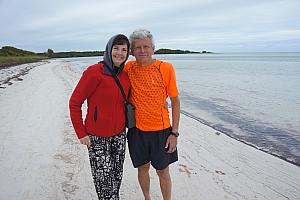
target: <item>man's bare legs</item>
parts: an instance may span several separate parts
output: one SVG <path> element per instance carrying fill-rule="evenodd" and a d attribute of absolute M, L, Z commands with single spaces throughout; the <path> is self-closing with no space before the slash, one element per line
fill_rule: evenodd
<path fill-rule="evenodd" d="M 149 176 L 150 163 L 148 163 L 139 167 L 138 168 L 138 177 L 139 183 L 143 193 L 145 200 L 150 200 L 150 174 Z M 159 176 L 160 186 L 162 194 L 164 200 L 171 200 L 171 190 L 172 186 L 171 179 L 169 171 L 169 167 L 164 168 L 166 169 L 160 170 L 156 170 L 157 175 Z"/>
<path fill-rule="evenodd" d="M 138 168 L 138 180 L 144 196 L 145 198 L 145 200 L 151 200 L 150 195 L 150 174 L 149 176 L 150 163 L 148 163 L 139 167 Z"/>
<path fill-rule="evenodd" d="M 171 179 L 169 171 L 169 167 L 164 168 L 166 169 L 160 170 L 156 170 L 157 173 L 159 177 L 160 185 L 161 190 L 163 197 L 164 200 L 171 200 L 171 190 L 172 186 Z"/>

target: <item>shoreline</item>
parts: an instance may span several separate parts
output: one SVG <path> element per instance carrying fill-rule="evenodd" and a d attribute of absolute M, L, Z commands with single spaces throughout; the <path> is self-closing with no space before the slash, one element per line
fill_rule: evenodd
<path fill-rule="evenodd" d="M 8 87 L 6 86 L 12 85 L 14 82 L 19 81 L 23 81 L 23 78 L 20 77 L 22 77 L 29 73 L 29 71 L 38 66 L 49 62 L 50 61 L 44 60 L 41 61 L 33 62 L 17 65 L 7 67 L 3 68 L 0 68 L 0 89 L 4 89 Z"/>
<path fill-rule="evenodd" d="M 16 81 L 5 89 L 0 90 L 0 101 L 2 108 L 0 112 L 0 137 L 2 142 L 0 146 L 0 176 L 4 178 L 0 179 L 0 199 L 35 199 L 39 200 L 48 199 L 97 199 L 93 185 L 86 148 L 80 144 L 70 122 L 68 108 L 68 99 L 81 74 L 72 69 L 72 63 L 55 60 L 51 60 L 31 69 L 23 78 L 22 82 Z M 298 199 L 300 195 L 300 168 L 283 160 L 258 150 L 223 134 L 216 135 L 216 130 L 184 114 L 182 114 L 179 131 L 181 133 L 178 145 L 179 153 L 179 161 L 169 166 L 173 182 L 173 199 L 244 199 L 248 200 L 259 199 Z M 124 167 L 124 173 L 120 193 L 121 199 L 135 200 L 142 199 L 142 193 L 137 182 L 137 170 L 133 168 L 127 149 Z M 161 199 L 158 179 L 155 171 L 151 168 L 150 174 L 151 184 L 151 195 L 153 200 Z"/>
<path fill-rule="evenodd" d="M 300 164 L 297 163 L 287 159 L 287 158 L 284 157 L 263 149 L 256 146 L 255 145 L 248 142 L 240 139 L 229 134 L 225 131 L 216 127 L 212 126 L 208 123 L 207 123 L 203 120 L 183 110 L 181 110 L 180 113 L 192 119 L 193 119 L 202 124 L 210 127 L 216 131 L 216 134 L 221 134 L 221 133 L 226 135 L 231 138 L 251 147 L 268 154 L 283 160 L 298 167 L 300 167 Z"/>

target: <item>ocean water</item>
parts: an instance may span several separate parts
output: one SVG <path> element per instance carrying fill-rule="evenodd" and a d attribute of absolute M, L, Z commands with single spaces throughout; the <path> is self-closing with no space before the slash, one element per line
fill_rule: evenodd
<path fill-rule="evenodd" d="M 219 131 L 229 136 L 256 148 L 281 158 L 296 165 L 300 166 L 300 53 L 237 53 L 231 54 L 227 53 L 225 54 L 200 54 L 178 55 L 155 55 L 156 58 L 172 63 L 176 71 L 177 84 L 180 92 L 181 106 L 181 113 L 214 128 Z M 96 62 L 102 58 L 95 57 L 93 58 L 84 58 L 66 59 L 67 61 L 75 62 L 79 71 L 81 71 L 91 64 Z"/>

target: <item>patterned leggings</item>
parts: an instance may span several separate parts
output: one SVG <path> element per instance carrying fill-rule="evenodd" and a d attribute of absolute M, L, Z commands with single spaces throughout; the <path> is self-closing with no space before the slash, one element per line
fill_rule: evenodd
<path fill-rule="evenodd" d="M 96 190 L 99 200 L 119 200 L 119 189 L 120 189 L 123 172 L 123 165 L 125 157 L 126 138 L 126 134 L 127 133 L 123 132 L 118 135 L 110 137 L 101 137 L 93 135 L 89 135 L 91 142 L 91 146 L 89 150 L 89 154 L 91 169 L 92 174 Z"/>

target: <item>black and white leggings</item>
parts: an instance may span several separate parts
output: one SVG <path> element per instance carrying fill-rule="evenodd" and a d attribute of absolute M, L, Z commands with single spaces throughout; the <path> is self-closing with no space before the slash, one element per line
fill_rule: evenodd
<path fill-rule="evenodd" d="M 127 133 L 123 132 L 118 135 L 110 137 L 101 137 L 93 135 L 89 135 L 91 142 L 91 146 L 89 150 L 89 154 L 91 169 L 92 174 L 96 190 L 99 200 L 119 200 L 119 189 L 120 189 L 123 172 L 123 165 L 125 157 L 126 138 L 126 134 Z"/>

